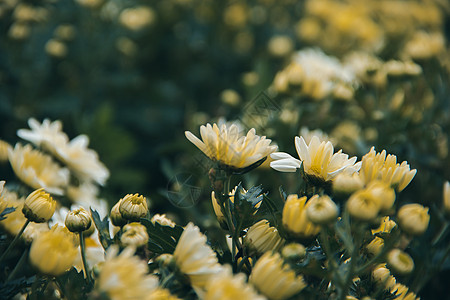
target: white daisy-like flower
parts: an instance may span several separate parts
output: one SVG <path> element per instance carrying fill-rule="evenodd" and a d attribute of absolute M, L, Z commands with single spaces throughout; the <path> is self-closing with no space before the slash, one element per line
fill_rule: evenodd
<path fill-rule="evenodd" d="M 318 137 L 313 136 L 308 146 L 303 137 L 295 137 L 295 144 L 300 160 L 294 158 L 286 153 L 278 152 L 271 155 L 274 160 L 270 165 L 276 170 L 283 172 L 295 172 L 303 163 L 304 172 L 311 177 L 327 182 L 332 180 L 340 173 L 345 170 L 350 173 L 358 171 L 361 166 L 361 163 L 356 163 L 357 158 L 353 157 L 349 159 L 347 154 L 342 153 L 342 149 L 335 153 L 334 152 L 334 148 L 331 142 L 320 141 Z"/>
<path fill-rule="evenodd" d="M 186 138 L 196 146 L 212 160 L 236 169 L 241 169 L 251 165 L 266 157 L 277 150 L 278 146 L 270 145 L 271 141 L 264 136 L 257 136 L 254 127 L 249 131 L 246 136 L 239 135 L 239 128 L 234 124 L 228 127 L 224 123 L 219 127 L 215 124 L 212 125 L 208 124 L 200 127 L 201 140 L 189 131 L 185 132 Z"/>
<path fill-rule="evenodd" d="M 184 230 L 179 240 L 173 255 L 177 265 L 182 272 L 187 275 L 194 289 L 203 289 L 211 276 L 222 271 L 222 267 L 218 262 L 215 252 L 206 244 L 207 240 L 206 236 L 201 233 L 198 227 L 190 223 L 189 223 Z"/>
<path fill-rule="evenodd" d="M 62 125 L 59 120 L 52 122 L 48 119 L 45 119 L 42 124 L 32 117 L 28 122 L 31 130 L 25 129 L 21 129 L 17 131 L 18 136 L 48 151 L 54 155 L 62 162 L 68 166 L 82 181 L 94 181 L 101 185 L 104 185 L 109 176 L 109 170 L 99 161 L 97 153 L 93 150 L 87 148 L 90 139 L 85 135 L 80 135 L 70 141 L 68 137 L 62 130 Z"/>
<path fill-rule="evenodd" d="M 55 163 L 50 156 L 32 148 L 29 144 L 23 146 L 17 143 L 14 149 L 9 149 L 8 155 L 10 163 L 16 175 L 26 184 L 35 189 L 43 188 L 50 193 L 58 195 L 64 194 L 64 188 L 69 184 L 69 170 L 65 168 L 62 168 Z"/>

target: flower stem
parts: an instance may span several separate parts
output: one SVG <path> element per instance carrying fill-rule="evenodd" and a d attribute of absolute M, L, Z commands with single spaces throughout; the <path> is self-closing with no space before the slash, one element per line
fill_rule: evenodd
<path fill-rule="evenodd" d="M 83 264 L 84 272 L 87 278 L 88 282 L 88 284 L 91 284 L 92 282 L 89 271 L 86 259 L 85 250 L 85 245 L 83 235 L 83 231 L 79 232 L 80 243 L 80 247 L 82 259 Z"/>
<path fill-rule="evenodd" d="M 7 279 L 6 278 L 6 282 L 11 281 L 9 280 L 13 279 L 17 272 L 21 269 L 23 265 L 26 260 L 26 258 L 28 254 L 28 249 L 25 249 L 25 250 L 17 263 L 15 267 L 9 275 Z"/>
<path fill-rule="evenodd" d="M 11 243 L 9 245 L 5 251 L 1 256 L 0 259 L 0 263 L 4 260 L 9 252 L 16 244 L 19 239 L 30 222 L 31 221 L 27 219 L 23 226 L 19 232 L 15 237 Z"/>

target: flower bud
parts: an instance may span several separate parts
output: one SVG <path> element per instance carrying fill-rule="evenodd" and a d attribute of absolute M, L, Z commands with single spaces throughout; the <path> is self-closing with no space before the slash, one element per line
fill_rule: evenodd
<path fill-rule="evenodd" d="M 325 195 L 321 196 L 315 195 L 309 200 L 308 205 L 306 209 L 306 214 L 309 220 L 316 225 L 322 225 L 327 224 L 336 220 L 338 213 L 338 209 L 336 205 L 329 196 Z"/>
<path fill-rule="evenodd" d="M 337 175 L 332 182 L 332 188 L 334 193 L 340 195 L 349 195 L 363 188 L 364 184 L 358 173 L 349 174 L 345 172 L 342 172 Z"/>
<path fill-rule="evenodd" d="M 147 203 L 145 197 L 136 193 L 137 194 L 131 195 L 133 194 L 127 194 L 121 201 L 119 208 L 120 213 L 124 219 L 131 221 L 140 221 L 140 219 L 146 216 L 148 212 L 148 208 Z"/>
<path fill-rule="evenodd" d="M 306 251 L 305 247 L 301 244 L 297 243 L 291 243 L 285 246 L 284 246 L 281 252 L 281 254 L 283 258 L 288 260 L 295 261 L 299 260 L 305 257 L 306 255 Z"/>
<path fill-rule="evenodd" d="M 91 218 L 88 212 L 82 207 L 81 207 L 77 209 L 69 212 L 66 216 L 65 223 L 66 227 L 72 232 L 82 232 L 86 230 L 90 227 L 92 223 Z"/>
<path fill-rule="evenodd" d="M 414 263 L 412 258 L 406 253 L 399 249 L 393 249 L 388 253 L 387 257 L 387 261 L 388 265 L 392 270 L 401 275 L 406 275 L 410 273 L 411 273 L 414 268 Z"/>
<path fill-rule="evenodd" d="M 412 204 L 408 204 L 401 207 L 398 212 L 397 216 L 399 225 L 402 230 L 409 234 L 414 235 L 420 235 L 424 233 L 427 229 L 430 218 L 428 212 L 428 208 L 424 207 L 419 204 L 414 203 Z"/>
<path fill-rule="evenodd" d="M 379 202 L 381 211 L 386 211 L 390 209 L 393 205 L 395 201 L 395 191 L 387 184 L 381 181 L 373 181 L 368 185 L 367 190 L 371 195 L 371 196 Z"/>
<path fill-rule="evenodd" d="M 443 189 L 443 203 L 444 209 L 447 215 L 450 215 L 450 182 L 448 181 L 447 180 L 444 184 Z"/>
<path fill-rule="evenodd" d="M 244 238 L 244 242 L 247 246 L 251 252 L 255 252 L 258 254 L 262 254 L 268 251 L 274 250 L 278 250 L 282 245 L 284 241 L 282 239 L 279 235 L 278 231 L 275 227 L 271 227 L 267 220 L 261 220 L 250 227 L 247 233 Z"/>
<path fill-rule="evenodd" d="M 129 246 L 140 247 L 146 245 L 148 242 L 149 237 L 145 226 L 137 222 L 133 222 L 124 226 L 122 235 L 120 239 L 121 243 L 126 247 Z"/>
<path fill-rule="evenodd" d="M 119 208 L 122 201 L 122 199 L 120 199 L 112 208 L 110 214 L 110 219 L 113 225 L 116 226 L 120 227 L 124 226 L 127 222 L 127 220 L 123 218 L 120 212 Z"/>
<path fill-rule="evenodd" d="M 411 291 L 409 291 L 408 287 L 400 283 L 396 283 L 392 288 L 391 290 L 395 292 L 392 293 L 397 297 L 394 299 L 401 300 L 413 300 L 418 299 L 415 293 Z"/>
<path fill-rule="evenodd" d="M 385 289 L 389 290 L 396 284 L 396 280 L 395 279 L 390 273 L 389 269 L 386 268 L 385 264 L 379 264 L 372 272 L 372 277 L 378 285 L 382 286 Z"/>
<path fill-rule="evenodd" d="M 366 250 L 370 253 L 374 255 L 378 255 L 381 251 L 384 246 L 384 239 L 383 239 L 379 237 L 375 237 L 370 243 L 366 245 Z"/>
<path fill-rule="evenodd" d="M 381 222 L 379 227 L 372 230 L 372 234 L 381 233 L 390 233 L 393 228 L 398 225 L 394 221 L 389 218 L 389 216 L 384 216 L 386 217 L 382 218 Z"/>
<path fill-rule="evenodd" d="M 365 189 L 364 190 L 360 190 L 354 193 L 347 201 L 346 208 L 351 216 L 356 219 L 367 222 L 372 221 L 378 216 L 379 208 L 380 210 L 380 205 L 376 198 L 374 198 L 372 194 Z"/>
<path fill-rule="evenodd" d="M 52 198 L 50 194 L 46 193 L 43 188 L 36 190 L 27 196 L 22 211 L 26 218 L 31 221 L 38 223 L 43 223 L 48 221 L 53 215 L 55 211 L 56 207 L 56 201 Z"/>
<path fill-rule="evenodd" d="M 221 224 L 225 224 L 225 217 L 222 212 L 221 208 L 215 196 L 215 192 L 213 190 L 211 193 L 211 198 L 214 211 L 216 215 L 218 221 L 221 226 L 223 225 Z"/>
<path fill-rule="evenodd" d="M 173 228 L 176 226 L 176 223 L 171 220 L 168 218 L 167 218 L 165 214 L 159 215 L 161 214 L 156 214 L 151 218 L 151 222 L 154 223 L 158 223 L 163 226 L 169 226 Z"/>
<path fill-rule="evenodd" d="M 282 222 L 287 231 L 296 236 L 302 238 L 311 238 L 317 235 L 320 231 L 320 227 L 315 225 L 307 218 L 306 214 L 306 210 L 310 203 L 306 203 L 307 197 L 305 196 L 300 198 L 296 195 L 289 195 L 284 206 L 282 216 Z"/>

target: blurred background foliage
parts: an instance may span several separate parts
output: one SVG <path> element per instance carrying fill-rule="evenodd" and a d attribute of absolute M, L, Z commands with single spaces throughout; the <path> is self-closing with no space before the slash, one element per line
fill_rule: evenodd
<path fill-rule="evenodd" d="M 69 138 L 86 133 L 90 138 L 90 148 L 95 149 L 112 174 L 101 195 L 112 205 L 125 194 L 138 192 L 150 197 L 154 212 L 168 212 L 181 223 L 194 219 L 212 231 L 219 228 L 212 225 L 207 159 L 184 138 L 184 131 L 189 130 L 198 135 L 199 126 L 223 117 L 227 120 L 239 120 L 244 128 L 255 126 L 258 133 L 267 135 L 280 146 L 280 150 L 295 154 L 293 139 L 303 127 L 320 130 L 349 155 L 361 157 L 372 147 L 397 155 L 399 162 L 405 160 L 419 171 L 411 184 L 400 196 L 402 201 L 414 200 L 439 211 L 443 182 L 450 179 L 450 161 L 448 153 L 448 134 L 450 130 L 450 55 L 448 43 L 450 35 L 450 7 L 446 0 L 295 1 L 291 0 L 276 1 L 152 0 L 1 0 L 0 8 L 0 138 L 14 145 L 18 140 L 16 130 L 27 127 L 28 118 L 61 120 Z M 316 78 L 304 70 L 295 71 L 300 61 L 291 54 L 309 47 L 333 57 L 345 68 L 351 65 L 357 79 L 348 80 L 341 74 L 321 73 L 319 63 L 311 69 Z M 298 192 L 296 175 L 276 173 L 265 165 L 246 177 L 245 188 L 259 183 L 276 198 L 280 184 L 289 194 Z M 424 290 L 439 293 L 446 288 L 437 282 Z M 439 224 L 437 216 L 429 227 L 437 232 Z M 330 81 L 333 89 L 324 90 L 320 87 Z M 199 188 L 194 197 L 192 187 Z"/>

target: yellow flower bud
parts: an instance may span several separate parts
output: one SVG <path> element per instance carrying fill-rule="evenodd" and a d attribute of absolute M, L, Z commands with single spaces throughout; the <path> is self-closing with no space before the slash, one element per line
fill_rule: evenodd
<path fill-rule="evenodd" d="M 81 207 L 77 209 L 69 212 L 66 216 L 65 223 L 66 227 L 72 232 L 81 232 L 86 230 L 90 227 L 92 222 L 89 213 L 82 207 Z"/>
<path fill-rule="evenodd" d="M 23 233 L 21 237 L 24 242 L 28 245 L 29 245 L 41 234 L 49 230 L 48 224 L 46 223 L 30 223 L 26 228 Z"/>
<path fill-rule="evenodd" d="M 372 254 L 375 255 L 379 254 L 384 246 L 384 241 L 383 239 L 379 237 L 375 237 L 366 247 L 367 251 Z"/>
<path fill-rule="evenodd" d="M 154 223 L 158 223 L 161 225 L 165 226 L 169 226 L 173 228 L 176 226 L 176 223 L 171 220 L 168 218 L 167 218 L 165 214 L 159 215 L 161 214 L 156 214 L 151 218 L 151 222 Z"/>
<path fill-rule="evenodd" d="M 391 290 L 395 292 L 392 293 L 398 297 L 394 298 L 397 300 L 413 300 L 418 299 L 415 293 L 411 291 L 408 290 L 410 289 L 406 286 L 400 283 L 396 283 Z"/>
<path fill-rule="evenodd" d="M 42 273 L 53 276 L 58 276 L 62 274 L 72 267 L 72 265 L 78 254 L 78 250 L 73 243 L 72 239 L 64 229 L 62 226 L 55 225 L 50 230 L 39 235 L 33 242 L 30 249 L 29 257 L 32 264 Z"/>
<path fill-rule="evenodd" d="M 309 220 L 316 225 L 320 225 L 327 224 L 336 220 L 338 213 L 338 209 L 336 205 L 329 196 L 325 195 L 321 196 L 315 195 L 309 201 L 306 210 L 306 214 Z"/>
<path fill-rule="evenodd" d="M 36 190 L 27 196 L 22 211 L 26 218 L 31 221 L 38 223 L 43 223 L 48 221 L 53 215 L 55 211 L 56 207 L 56 201 L 52 198 L 50 194 L 46 193 L 43 188 Z"/>
<path fill-rule="evenodd" d="M 270 299 L 277 300 L 281 300 L 289 298 L 296 294 L 306 287 L 304 280 L 302 275 L 296 275 L 294 271 L 285 263 L 278 253 L 274 253 L 266 252 L 256 263 L 249 279 L 249 282 L 253 284 L 259 291 Z"/>
<path fill-rule="evenodd" d="M 420 235 L 424 233 L 427 229 L 430 218 L 428 212 L 428 208 L 424 207 L 419 204 L 414 203 L 412 204 L 408 204 L 403 206 L 399 209 L 397 217 L 398 217 L 398 222 L 402 230 L 412 235 Z"/>
<path fill-rule="evenodd" d="M 288 260 L 298 260 L 304 258 L 306 255 L 306 249 L 302 244 L 296 243 L 291 243 L 285 246 L 284 246 L 281 252 L 282 257 Z"/>
<path fill-rule="evenodd" d="M 12 148 L 10 144 L 5 141 L 4 141 L 0 139 L 0 163 L 8 161 L 8 149 Z"/>
<path fill-rule="evenodd" d="M 392 270 L 401 275 L 405 275 L 411 273 L 414 268 L 414 263 L 411 257 L 406 253 L 399 249 L 393 249 L 388 253 L 387 257 L 387 261 L 388 265 Z"/>
<path fill-rule="evenodd" d="M 113 225 L 116 226 L 121 227 L 127 223 L 127 220 L 123 218 L 119 210 L 122 199 L 120 199 L 112 208 L 110 214 L 110 219 Z"/>
<path fill-rule="evenodd" d="M 279 237 L 278 231 L 275 227 L 271 227 L 267 220 L 261 220 L 250 227 L 247 233 L 244 238 L 244 242 L 247 246 L 251 252 L 255 252 L 259 254 L 262 254 L 268 251 L 277 250 L 281 247 L 284 242 L 280 236 Z"/>
<path fill-rule="evenodd" d="M 380 226 L 377 228 L 372 230 L 372 234 L 381 233 L 390 233 L 391 231 L 397 224 L 387 216 L 385 216 L 381 221 Z"/>
<path fill-rule="evenodd" d="M 338 174 L 332 182 L 332 187 L 333 191 L 335 194 L 344 195 L 349 195 L 363 188 L 364 187 L 364 183 L 360 177 L 358 173 L 349 174 L 345 172 L 341 172 L 343 173 Z"/>
<path fill-rule="evenodd" d="M 382 286 L 386 289 L 389 290 L 396 284 L 396 280 L 395 279 L 390 273 L 389 269 L 386 268 L 385 264 L 379 264 L 372 272 L 372 276 L 376 283 Z"/>
<path fill-rule="evenodd" d="M 359 220 L 364 221 L 372 221 L 378 216 L 379 208 L 380 210 L 380 205 L 377 199 L 373 197 L 373 195 L 365 189 L 356 192 L 350 197 L 346 204 L 346 208 L 352 217 Z"/>
<path fill-rule="evenodd" d="M 373 181 L 368 185 L 367 190 L 371 195 L 374 198 L 379 202 L 381 211 L 386 211 L 390 209 L 393 205 L 395 201 L 395 194 L 394 189 L 391 188 L 387 183 L 380 181 Z"/>
<path fill-rule="evenodd" d="M 136 193 L 137 194 L 131 195 L 133 194 L 127 194 L 121 201 L 119 208 L 120 213 L 122 217 L 130 221 L 140 221 L 140 219 L 146 216 L 148 212 L 148 206 L 145 197 Z"/>
<path fill-rule="evenodd" d="M 282 216 L 282 222 L 285 229 L 296 236 L 303 238 L 311 238 L 317 235 L 320 231 L 320 227 L 315 225 L 307 218 L 306 214 L 306 210 L 310 203 L 306 203 L 307 197 L 305 196 L 300 198 L 296 195 L 289 195 L 284 206 Z"/>
<path fill-rule="evenodd" d="M 133 223 L 128 224 L 123 227 L 123 233 L 120 239 L 121 242 L 125 247 L 128 246 L 140 247 L 146 245 L 148 241 L 149 237 L 145 226 L 137 222 L 133 222 Z"/>
<path fill-rule="evenodd" d="M 220 224 L 225 224 L 225 217 L 222 212 L 221 208 L 215 196 L 215 192 L 213 190 L 211 193 L 211 198 L 214 211 L 216 215 L 217 219 Z"/>

